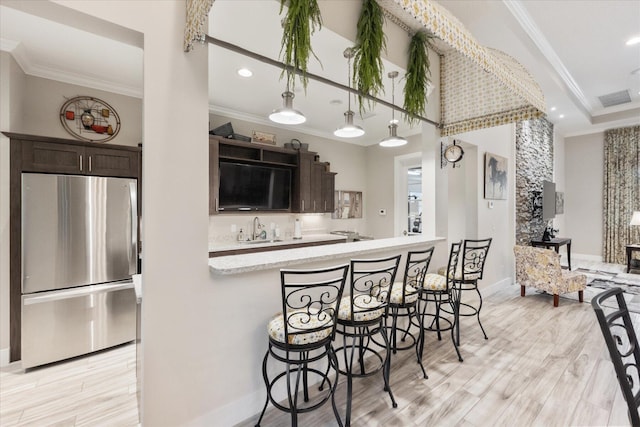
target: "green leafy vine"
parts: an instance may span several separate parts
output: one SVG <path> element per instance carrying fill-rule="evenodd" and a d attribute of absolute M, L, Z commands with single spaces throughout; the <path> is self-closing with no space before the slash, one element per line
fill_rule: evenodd
<path fill-rule="evenodd" d="M 282 21 L 283 31 L 280 54 L 283 62 L 290 68 L 283 70 L 283 76 L 286 72 L 287 81 L 287 85 L 292 92 L 295 85 L 295 69 L 300 70 L 301 74 L 300 79 L 306 91 L 308 82 L 307 71 L 308 61 L 311 54 L 319 61 L 312 49 L 311 44 L 311 35 L 322 27 L 322 20 L 319 6 L 316 0 L 280 0 L 280 15 L 286 5 L 288 9 L 286 14 Z"/>
<path fill-rule="evenodd" d="M 426 94 L 429 81 L 430 71 L 430 65 L 428 53 L 431 36 L 425 32 L 417 32 L 412 38 L 409 45 L 407 71 L 405 75 L 404 100 L 404 108 L 407 112 L 405 118 L 411 125 L 420 121 L 416 116 L 426 116 L 426 110 L 427 98 Z"/>
<path fill-rule="evenodd" d="M 382 79 L 383 66 L 381 52 L 386 49 L 386 37 L 383 31 L 384 17 L 382 9 L 375 0 L 363 0 L 362 10 L 358 21 L 354 59 L 354 71 L 353 80 L 354 86 L 359 90 L 358 99 L 360 114 L 365 111 L 365 95 L 376 96 L 385 90 Z"/>

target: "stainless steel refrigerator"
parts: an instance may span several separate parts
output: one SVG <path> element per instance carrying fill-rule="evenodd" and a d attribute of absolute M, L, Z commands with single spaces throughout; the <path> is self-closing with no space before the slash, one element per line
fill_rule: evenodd
<path fill-rule="evenodd" d="M 88 353 L 135 340 L 136 328 L 136 297 L 131 276 L 137 272 L 137 183 L 136 179 L 26 173 L 22 173 L 22 303 L 21 340 L 23 369 Z"/>

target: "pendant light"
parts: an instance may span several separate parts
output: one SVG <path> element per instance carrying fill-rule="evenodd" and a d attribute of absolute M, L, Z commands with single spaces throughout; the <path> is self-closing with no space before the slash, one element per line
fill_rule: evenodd
<path fill-rule="evenodd" d="M 395 79 L 398 75 L 398 71 L 393 71 L 388 73 L 388 77 L 392 79 L 392 118 L 388 127 L 389 129 L 389 136 L 380 141 L 379 145 L 383 147 L 396 147 L 404 145 L 409 142 L 403 137 L 397 135 L 397 124 L 398 122 L 395 118 L 395 100 L 394 95 L 395 89 L 394 82 L 395 84 Z"/>
<path fill-rule="evenodd" d="M 269 115 L 269 119 L 274 122 L 281 124 L 292 125 L 300 124 L 306 122 L 306 117 L 299 111 L 293 108 L 293 100 L 295 96 L 294 93 L 289 90 L 289 71 L 287 71 L 287 86 L 286 91 L 282 93 L 283 103 L 283 107 L 276 109 Z"/>
<path fill-rule="evenodd" d="M 346 48 L 343 54 L 348 61 L 348 84 L 349 88 L 348 95 L 348 110 L 344 114 L 345 120 L 345 124 L 334 131 L 334 135 L 343 138 L 355 138 L 364 135 L 365 132 L 363 128 L 353 123 L 354 112 L 350 109 L 351 90 L 350 92 L 351 86 L 350 87 L 351 79 L 350 75 L 351 67 L 351 59 L 353 56 L 353 48 Z"/>

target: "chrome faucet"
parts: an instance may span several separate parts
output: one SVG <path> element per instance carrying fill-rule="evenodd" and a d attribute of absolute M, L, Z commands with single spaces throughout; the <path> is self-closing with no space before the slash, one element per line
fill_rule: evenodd
<path fill-rule="evenodd" d="M 256 216 L 253 220 L 253 228 L 252 239 L 255 240 L 259 239 L 261 236 L 261 230 L 262 226 L 260 222 L 258 217 Z"/>

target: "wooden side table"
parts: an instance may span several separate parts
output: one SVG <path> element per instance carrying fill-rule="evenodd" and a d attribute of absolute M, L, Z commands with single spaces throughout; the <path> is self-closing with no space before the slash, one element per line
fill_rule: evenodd
<path fill-rule="evenodd" d="M 542 240 L 531 240 L 531 246 L 549 248 L 553 247 L 558 254 L 560 246 L 567 245 L 568 268 L 571 270 L 571 238 L 560 238 L 554 238 L 550 240 L 546 241 Z"/>
<path fill-rule="evenodd" d="M 626 273 L 629 273 L 631 269 L 632 257 L 632 253 L 637 251 L 640 252 L 640 244 L 629 244 L 631 245 L 626 245 L 627 269 Z"/>

